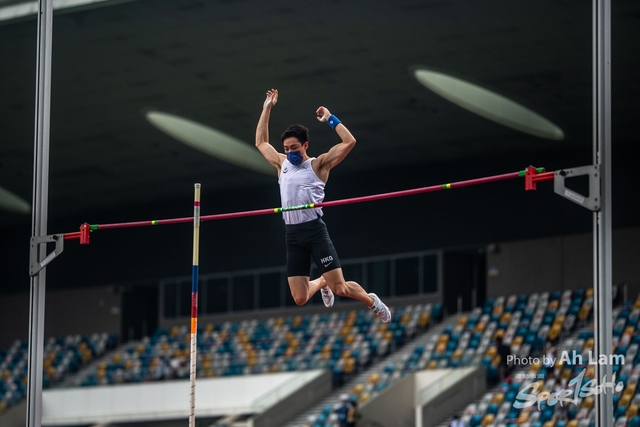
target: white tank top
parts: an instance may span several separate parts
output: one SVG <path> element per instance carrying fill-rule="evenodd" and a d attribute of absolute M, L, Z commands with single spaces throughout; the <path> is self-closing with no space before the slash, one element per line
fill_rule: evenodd
<path fill-rule="evenodd" d="M 315 157 L 309 159 L 297 166 L 295 166 L 286 159 L 283 161 L 279 180 L 282 207 L 288 207 L 314 203 L 320 203 L 324 200 L 325 192 L 324 194 L 325 183 L 317 177 L 312 168 L 312 162 Z M 321 208 L 307 209 L 283 212 L 283 216 L 285 224 L 298 224 L 314 220 L 323 215 Z"/>

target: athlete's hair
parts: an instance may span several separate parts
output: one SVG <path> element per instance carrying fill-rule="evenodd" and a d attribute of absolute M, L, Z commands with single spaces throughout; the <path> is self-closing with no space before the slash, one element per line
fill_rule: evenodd
<path fill-rule="evenodd" d="M 295 124 L 288 127 L 284 132 L 281 137 L 281 142 L 290 137 L 294 137 L 301 143 L 307 142 L 309 139 L 309 131 L 306 127 L 299 124 Z"/>

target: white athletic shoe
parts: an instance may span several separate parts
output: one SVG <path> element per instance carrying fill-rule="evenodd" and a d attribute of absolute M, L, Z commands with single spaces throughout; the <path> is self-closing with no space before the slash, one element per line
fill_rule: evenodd
<path fill-rule="evenodd" d="M 391 319 L 391 314 L 389 309 L 379 298 L 375 293 L 369 293 L 368 295 L 372 297 L 374 301 L 373 305 L 369 308 L 374 311 L 375 314 L 379 317 L 382 322 L 386 324 L 390 323 Z"/>
<path fill-rule="evenodd" d="M 323 302 L 326 307 L 329 308 L 333 306 L 335 298 L 333 293 L 329 287 L 325 286 L 324 288 L 321 288 L 321 293 Z"/>

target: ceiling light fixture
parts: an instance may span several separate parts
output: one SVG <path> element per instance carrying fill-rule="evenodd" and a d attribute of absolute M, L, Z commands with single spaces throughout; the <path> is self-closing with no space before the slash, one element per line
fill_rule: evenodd
<path fill-rule="evenodd" d="M 5 5 L 0 5 L 0 21 L 8 21 L 32 15 L 36 15 L 38 12 L 38 1 L 21 1 Z M 53 0 L 53 7 L 54 11 L 72 8 L 106 4 L 107 2 L 111 4 L 120 3 L 120 1 L 110 0 Z"/>
<path fill-rule="evenodd" d="M 220 131 L 199 123 L 174 115 L 157 111 L 148 111 L 145 116 L 149 122 L 162 131 L 185 144 L 205 153 L 233 164 L 266 174 L 273 175 L 276 171 L 264 158 L 255 147 Z"/>
<path fill-rule="evenodd" d="M 418 82 L 442 97 L 468 110 L 488 119 L 522 132 L 548 139 L 557 140 L 564 140 L 564 132 L 556 125 L 535 112 L 503 96 L 477 85 L 443 73 L 421 68 L 413 68 L 412 72 Z"/>
<path fill-rule="evenodd" d="M 28 214 L 31 212 L 31 208 L 30 204 L 18 196 L 5 189 L 0 186 L 0 209 L 15 212 L 21 214 Z"/>

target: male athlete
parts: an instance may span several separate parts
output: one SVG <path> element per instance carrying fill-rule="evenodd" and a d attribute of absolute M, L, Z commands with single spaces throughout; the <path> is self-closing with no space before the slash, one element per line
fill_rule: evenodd
<path fill-rule="evenodd" d="M 325 224 L 321 218 L 323 214 L 321 208 L 308 209 L 283 212 L 286 235 L 287 267 L 288 281 L 292 295 L 297 305 L 303 305 L 320 289 L 325 307 L 331 307 L 334 302 L 334 294 L 355 299 L 364 302 L 385 323 L 390 323 L 391 317 L 389 309 L 374 293 L 367 293 L 357 282 L 345 281 L 337 254 L 330 238 Z M 291 125 L 281 136 L 285 154 L 278 153 L 269 142 L 268 124 L 271 110 L 277 103 L 279 93 L 275 88 L 267 92 L 262 111 L 256 130 L 256 146 L 267 160 L 278 170 L 282 206 L 284 207 L 323 202 L 324 198 L 324 188 L 328 179 L 330 170 L 341 162 L 355 145 L 356 140 L 345 126 L 326 108 L 321 106 L 316 110 L 317 119 L 321 122 L 327 122 L 337 133 L 343 141 L 316 158 L 308 156 L 308 129 L 300 125 Z M 311 256 L 321 274 L 319 278 L 310 281 Z"/>

